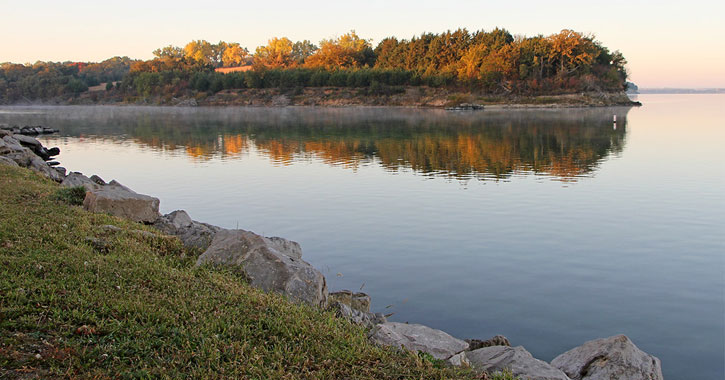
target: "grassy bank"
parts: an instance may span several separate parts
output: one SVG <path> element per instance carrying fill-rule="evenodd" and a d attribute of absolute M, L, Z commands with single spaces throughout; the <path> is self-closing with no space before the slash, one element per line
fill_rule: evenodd
<path fill-rule="evenodd" d="M 20 379 L 41 378 L 180 378 L 317 379 L 428 379 L 471 378 L 466 370 L 445 368 L 440 363 L 412 353 L 397 352 L 368 344 L 364 330 L 327 312 L 290 303 L 277 294 L 266 294 L 250 287 L 234 271 L 217 271 L 194 267 L 195 258 L 185 254 L 178 240 L 160 235 L 152 229 L 110 216 L 90 213 L 68 203 L 74 199 L 73 193 L 58 193 L 60 187 L 29 170 L 0 165 L 0 341 L 0 378 Z M 117 225 L 121 230 L 106 229 L 104 225 Z"/>

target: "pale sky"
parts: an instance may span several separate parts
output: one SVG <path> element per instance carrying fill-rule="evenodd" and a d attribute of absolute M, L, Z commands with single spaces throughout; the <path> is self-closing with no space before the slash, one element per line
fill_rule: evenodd
<path fill-rule="evenodd" d="M 641 87 L 725 87 L 725 1 L 690 0 L 677 2 L 668 0 L 659 1 L 615 0 L 592 2 L 567 0 L 531 1 L 396 1 L 373 0 L 353 2 L 340 0 L 334 1 L 173 1 L 129 0 L 112 4 L 100 1 L 18 1 L 0 0 L 0 62 L 71 61 L 100 61 L 116 55 L 149 60 L 154 49 L 171 44 L 181 46 L 194 39 L 239 42 L 252 52 L 270 38 L 285 36 L 293 40 L 308 39 L 315 43 L 324 38 L 334 37 L 354 29 L 362 38 L 372 38 L 374 47 L 384 37 L 410 38 L 423 32 L 438 33 L 463 26 L 471 31 L 501 27 L 516 35 L 553 34 L 565 28 L 592 34 L 611 50 L 620 50 L 629 61 L 630 79 Z"/>

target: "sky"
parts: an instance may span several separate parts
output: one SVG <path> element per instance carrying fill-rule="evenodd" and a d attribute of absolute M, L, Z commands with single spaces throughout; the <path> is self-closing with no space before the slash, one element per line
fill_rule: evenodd
<path fill-rule="evenodd" d="M 391 36 L 408 39 L 424 32 L 438 33 L 463 27 L 471 31 L 501 27 L 516 35 L 550 35 L 566 28 L 592 34 L 609 49 L 621 51 L 627 60 L 630 79 L 640 87 L 725 87 L 725 1 L 660 1 L 614 0 L 591 2 L 564 0 L 476 1 L 378 0 L 356 1 L 225 1 L 151 1 L 127 0 L 123 2 L 85 1 L 18 1 L 0 0 L 0 62 L 32 63 L 38 61 L 99 61 L 115 56 L 150 59 L 155 48 L 169 45 L 182 46 L 192 40 L 239 42 L 252 52 L 270 38 L 286 36 L 294 41 L 307 39 L 315 43 L 354 30 L 362 37 L 372 39 L 373 47 L 383 38 Z"/>

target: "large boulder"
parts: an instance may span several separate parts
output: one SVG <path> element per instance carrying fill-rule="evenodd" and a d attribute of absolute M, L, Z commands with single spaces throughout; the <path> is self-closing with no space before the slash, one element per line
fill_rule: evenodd
<path fill-rule="evenodd" d="M 56 147 L 50 149 L 46 149 L 41 142 L 36 139 L 32 137 L 20 134 L 16 134 L 12 136 L 22 145 L 30 149 L 37 155 L 41 158 L 46 161 L 50 159 L 50 157 L 58 155 L 60 153 L 60 149 Z"/>
<path fill-rule="evenodd" d="M 445 332 L 422 325 L 418 324 L 410 324 L 395 322 L 388 322 L 377 325 L 370 334 L 371 341 L 380 345 L 389 346 L 399 348 L 402 346 L 413 351 L 421 351 L 429 354 L 438 359 L 445 360 L 462 351 L 468 349 L 468 343 L 462 340 L 453 337 Z"/>
<path fill-rule="evenodd" d="M 535 358 L 526 350 L 521 346 L 514 347 L 504 346 L 493 346 L 470 351 L 465 353 L 466 358 L 475 371 L 490 373 L 506 370 L 510 370 L 513 375 L 523 380 L 569 380 L 566 374 L 560 370 L 545 362 Z"/>
<path fill-rule="evenodd" d="M 663 379 L 660 360 L 653 356 L 642 351 L 625 335 L 619 335 L 606 338 L 593 340 L 560 355 L 553 360 L 551 364 L 565 372 L 572 380 L 602 380 L 617 379 L 640 380 L 659 380 Z"/>
<path fill-rule="evenodd" d="M 4 165 L 13 166 L 19 166 L 15 161 L 9 158 L 2 156 L 0 156 L 0 164 Z"/>
<path fill-rule="evenodd" d="M 36 139 L 32 137 L 19 134 L 16 134 L 12 137 L 19 141 L 19 143 L 32 149 L 33 150 L 42 148 L 42 144 Z"/>
<path fill-rule="evenodd" d="M 20 135 L 5 135 L 0 141 L 0 155 L 15 162 L 19 166 L 29 168 L 40 173 L 49 178 L 58 182 L 63 181 L 63 175 L 49 165 L 31 149 L 22 145 L 33 145 L 28 142 L 24 144 L 17 139 L 20 138 L 33 140 L 39 144 L 35 139 Z"/>
<path fill-rule="evenodd" d="M 251 285 L 266 291 L 272 291 L 282 293 L 294 301 L 306 303 L 317 306 L 325 306 L 328 294 L 325 277 L 316 269 L 301 259 L 301 251 L 298 244 L 279 238 L 266 238 L 248 231 L 240 230 L 220 230 L 215 234 L 210 246 L 197 260 L 197 265 L 207 264 L 236 266 L 241 268 Z"/>
<path fill-rule="evenodd" d="M 139 194 L 124 186 L 114 180 L 106 186 L 101 186 L 100 189 L 88 191 L 84 200 L 84 208 L 89 211 L 106 213 L 138 222 L 151 223 L 155 221 L 160 216 L 159 211 L 159 199 L 147 195 Z"/>
<path fill-rule="evenodd" d="M 210 246 L 215 234 L 222 229 L 216 226 L 192 220 L 186 211 L 182 210 L 177 210 L 162 216 L 153 222 L 153 226 L 166 234 L 178 237 L 186 248 L 199 252 L 206 250 Z"/>
<path fill-rule="evenodd" d="M 62 174 L 54 168 L 48 165 L 49 164 L 40 157 L 36 155 L 31 153 L 32 156 L 30 156 L 28 168 L 38 172 L 51 179 L 57 182 L 62 182 L 64 178 Z"/>
<path fill-rule="evenodd" d="M 31 150 L 21 145 L 18 140 L 11 136 L 7 135 L 0 139 L 0 155 L 4 156 L 13 160 L 21 166 L 27 167 L 29 163 L 29 159 L 28 153 L 32 154 Z M 21 157 L 28 157 L 25 161 L 25 163 L 17 161 Z"/>
<path fill-rule="evenodd" d="M 79 172 L 70 172 L 64 179 L 61 183 L 61 186 L 68 187 L 75 187 L 82 186 L 88 191 L 95 191 L 100 189 L 102 186 L 98 184 Z"/>

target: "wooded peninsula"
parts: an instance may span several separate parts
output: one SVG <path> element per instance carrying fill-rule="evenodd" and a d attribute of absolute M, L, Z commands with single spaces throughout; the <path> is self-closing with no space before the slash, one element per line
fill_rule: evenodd
<path fill-rule="evenodd" d="M 385 38 L 376 46 L 352 31 L 336 38 L 322 40 L 317 46 L 307 40 L 294 42 L 285 37 L 269 39 L 267 45 L 257 47 L 254 53 L 234 42 L 211 43 L 203 40 L 191 41 L 183 47 L 169 46 L 156 49 L 152 60 L 135 60 L 128 57 L 114 57 L 98 63 L 84 62 L 37 62 L 33 64 L 0 63 L 0 104 L 50 103 L 55 104 L 114 104 L 118 103 L 175 105 L 368 105 L 446 106 L 467 102 L 485 104 L 531 104 L 598 105 L 631 104 L 624 94 L 627 79 L 626 60 L 619 51 L 612 52 L 591 36 L 567 29 L 549 36 L 515 36 L 506 30 L 497 28 L 491 31 L 450 30 L 439 34 L 425 33 L 410 39 Z"/>

